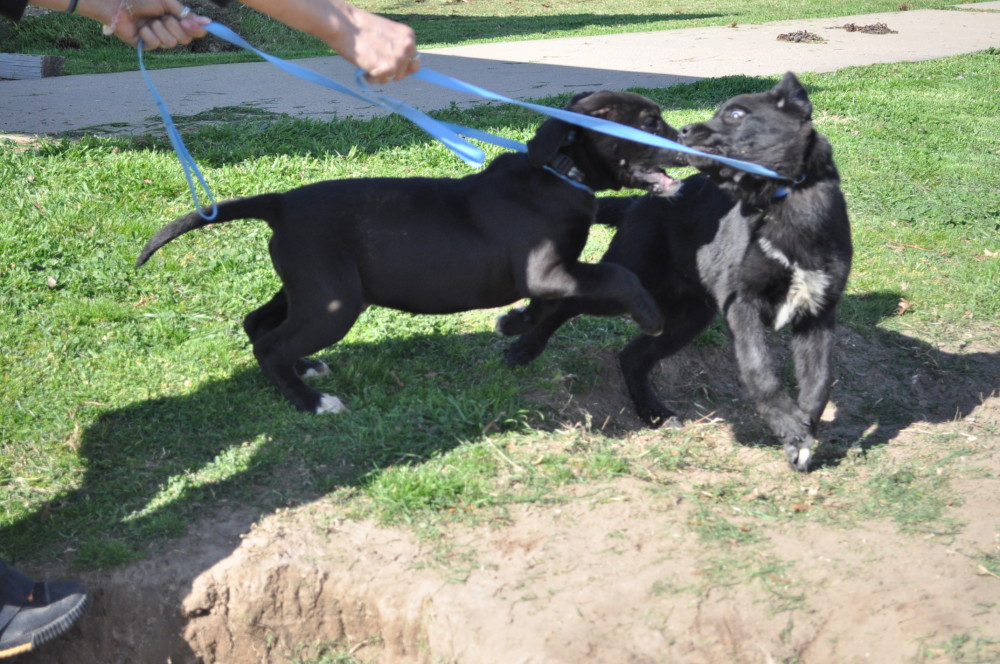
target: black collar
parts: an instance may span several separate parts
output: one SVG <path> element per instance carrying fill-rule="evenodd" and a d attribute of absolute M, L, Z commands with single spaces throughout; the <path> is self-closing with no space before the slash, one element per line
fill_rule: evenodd
<path fill-rule="evenodd" d="M 782 185 L 775 191 L 772 197 L 773 202 L 787 197 L 791 188 L 794 188 L 804 182 L 807 178 L 807 174 L 805 173 L 793 180 L 787 185 Z"/>
<path fill-rule="evenodd" d="M 575 164 L 571 158 L 564 154 L 558 153 L 544 168 L 576 187 L 584 190 L 593 194 L 593 190 L 584 183 L 585 175 Z"/>

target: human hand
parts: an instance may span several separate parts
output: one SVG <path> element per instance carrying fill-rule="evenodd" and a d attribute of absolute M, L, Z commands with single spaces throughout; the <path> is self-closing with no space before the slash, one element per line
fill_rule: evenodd
<path fill-rule="evenodd" d="M 330 44 L 336 52 L 350 61 L 365 72 L 367 80 L 377 83 L 399 80 L 419 70 L 420 66 L 414 31 L 408 26 L 354 7 L 349 6 L 352 29 L 343 31 L 337 38 L 337 43 Z"/>
<path fill-rule="evenodd" d="M 208 18 L 194 13 L 178 0 L 122 0 L 116 12 L 104 25 L 105 34 L 114 34 L 128 45 L 135 46 L 141 38 L 144 50 L 151 50 L 159 48 L 172 48 L 180 44 L 187 44 L 196 38 L 203 37 L 207 34 L 203 27 L 212 21 Z"/>

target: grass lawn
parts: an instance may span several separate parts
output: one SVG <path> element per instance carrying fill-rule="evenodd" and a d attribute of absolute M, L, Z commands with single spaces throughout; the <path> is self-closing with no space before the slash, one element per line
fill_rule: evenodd
<path fill-rule="evenodd" d="M 263 511 L 324 495 L 335 496 L 358 513 L 414 523 L 462 505 L 464 513 L 525 500 L 541 500 L 562 483 L 629 474 L 670 484 L 670 475 L 708 462 L 706 440 L 680 433 L 648 434 L 641 463 L 619 436 L 599 426 L 566 429 L 544 396 L 599 387 L 594 355 L 620 346 L 635 330 L 621 320 L 585 319 L 565 328 L 551 349 L 531 366 L 510 370 L 498 361 L 504 342 L 491 332 L 495 310 L 435 317 L 371 308 L 342 343 L 322 354 L 334 371 L 319 387 L 344 399 L 350 414 L 320 417 L 295 412 L 260 374 L 240 327 L 242 316 L 270 296 L 278 284 L 267 257 L 265 224 L 247 222 L 198 231 L 166 246 L 141 271 L 131 268 L 139 249 L 154 230 L 191 207 L 176 158 L 163 138 L 77 136 L 0 144 L 0 275 L 4 286 L 0 346 L 0 557 L 39 561 L 68 554 L 81 568 L 116 566 L 146 554 L 147 547 L 182 534 L 190 520 L 229 505 L 255 505 Z M 995 353 L 1000 304 L 1000 204 L 996 91 L 1000 85 L 1000 52 L 991 51 L 934 61 L 866 67 L 803 77 L 816 109 L 816 125 L 833 143 L 852 217 L 857 257 L 841 320 L 863 335 L 986 344 Z M 319 123 L 256 114 L 190 132 L 187 143 L 220 197 L 290 188 L 317 179 L 383 175 L 460 176 L 469 170 L 449 153 L 400 118 Z M 856 463 L 831 463 L 821 472 L 848 507 L 844 518 L 881 516 L 921 522 L 940 518 L 948 483 L 924 466 L 908 469 L 906 513 L 876 511 L 865 498 L 901 490 L 883 456 L 859 439 L 825 443 L 828 460 L 863 451 Z M 765 90 L 773 80 L 736 77 L 644 92 L 663 104 L 668 121 L 678 126 L 707 116 L 720 101 L 738 91 Z M 525 141 L 540 119 L 529 111 L 497 107 L 440 115 Z M 889 403 L 872 405 L 871 418 L 888 427 L 901 414 Z M 750 437 L 777 460 L 783 453 L 760 428 Z M 596 228 L 587 255 L 596 258 L 609 239 L 606 229 Z M 698 343 L 719 346 L 722 338 L 716 329 Z M 908 303 L 905 315 L 894 315 L 901 300 Z M 512 483 L 513 468 L 528 473 Z"/>

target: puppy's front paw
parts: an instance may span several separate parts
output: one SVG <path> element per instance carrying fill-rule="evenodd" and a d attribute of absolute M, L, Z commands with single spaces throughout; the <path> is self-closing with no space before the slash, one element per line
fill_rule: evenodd
<path fill-rule="evenodd" d="M 637 409 L 638 416 L 651 428 L 656 429 L 663 427 L 672 428 L 683 428 L 683 423 L 679 417 L 672 411 L 659 403 L 655 403 Z"/>
<path fill-rule="evenodd" d="M 512 309 L 505 314 L 497 318 L 495 328 L 498 333 L 504 336 L 516 336 L 529 331 L 532 327 L 530 317 L 526 312 L 526 308 L 522 307 Z"/>
<path fill-rule="evenodd" d="M 796 444 L 786 444 L 785 447 L 786 456 L 793 470 L 802 473 L 808 472 L 810 463 L 813 456 L 812 447 L 816 441 L 811 437 L 801 441 Z"/>
<path fill-rule="evenodd" d="M 529 341 L 529 337 L 523 337 L 510 345 L 504 350 L 503 357 L 503 363 L 509 366 L 519 366 L 528 364 L 540 355 L 545 348 L 545 344 L 533 343 Z"/>
<path fill-rule="evenodd" d="M 348 410 L 341 400 L 335 396 L 323 394 L 315 410 L 315 414 L 328 413 L 337 413 L 344 412 Z"/>

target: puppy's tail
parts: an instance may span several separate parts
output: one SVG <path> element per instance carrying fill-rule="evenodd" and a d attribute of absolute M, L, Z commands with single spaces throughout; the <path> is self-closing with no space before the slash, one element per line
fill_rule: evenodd
<path fill-rule="evenodd" d="M 159 248 L 183 234 L 208 225 L 240 219 L 253 218 L 265 220 L 270 224 L 272 219 L 278 218 L 281 195 L 272 193 L 244 198 L 228 200 L 218 204 L 216 217 L 209 221 L 204 218 L 196 211 L 178 218 L 164 226 L 147 242 L 136 262 L 136 267 L 142 266 Z"/>
<path fill-rule="evenodd" d="M 612 196 L 598 197 L 598 208 L 594 222 L 598 224 L 609 226 L 617 228 L 620 224 L 625 215 L 626 210 L 640 197 L 632 196 L 628 197 Z"/>

